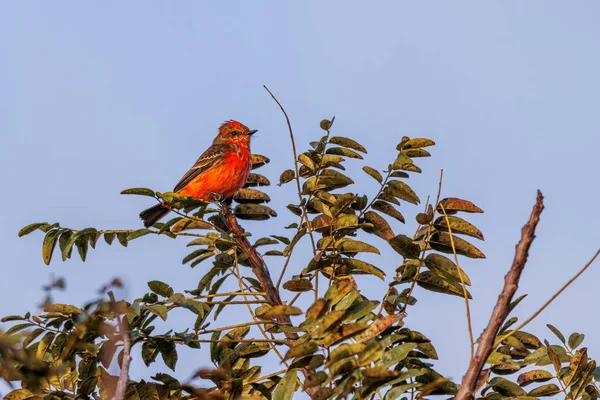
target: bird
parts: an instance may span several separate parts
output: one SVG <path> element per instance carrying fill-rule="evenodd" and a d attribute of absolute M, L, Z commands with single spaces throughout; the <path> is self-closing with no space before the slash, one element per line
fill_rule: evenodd
<path fill-rule="evenodd" d="M 252 157 L 250 147 L 250 138 L 258 130 L 250 130 L 246 125 L 234 120 L 224 122 L 219 128 L 218 133 L 211 145 L 198 159 L 195 163 L 183 176 L 172 191 L 181 195 L 187 195 L 195 199 L 205 202 L 223 202 L 228 200 L 240 189 L 245 185 L 252 168 Z M 140 217 L 146 228 L 151 227 L 171 211 L 169 207 L 161 203 L 140 212 Z"/>

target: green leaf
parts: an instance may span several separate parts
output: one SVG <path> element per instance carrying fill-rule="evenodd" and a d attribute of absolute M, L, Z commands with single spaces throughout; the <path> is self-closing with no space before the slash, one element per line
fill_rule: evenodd
<path fill-rule="evenodd" d="M 430 253 L 424 260 L 426 266 L 431 270 L 447 279 L 456 280 L 460 282 L 462 276 L 462 280 L 466 285 L 470 286 L 471 282 L 467 274 L 448 258 L 444 256 L 434 253 Z"/>
<path fill-rule="evenodd" d="M 45 264 L 49 265 L 60 233 L 62 231 L 58 229 L 54 229 L 47 232 L 44 238 L 42 249 L 42 257 Z"/>
<path fill-rule="evenodd" d="M 291 181 L 295 178 L 295 171 L 290 169 L 287 169 L 282 173 L 280 177 L 280 181 L 279 186 L 280 186 Z"/>
<path fill-rule="evenodd" d="M 168 340 L 170 341 L 165 340 L 160 343 L 159 349 L 162 356 L 164 362 L 171 370 L 175 371 L 175 367 L 178 359 L 176 348 L 176 344 L 172 341 Z"/>
<path fill-rule="evenodd" d="M 166 322 L 168 310 L 167 307 L 161 304 L 153 304 L 148 307 L 149 310 L 154 314 L 158 316 Z"/>
<path fill-rule="evenodd" d="M 552 331 L 563 344 L 566 344 L 566 340 L 564 336 L 557 328 L 550 324 L 545 325 Z"/>
<path fill-rule="evenodd" d="M 452 239 L 454 243 L 456 254 L 463 255 L 470 258 L 486 258 L 486 256 L 476 247 L 463 239 L 456 236 L 452 235 Z M 445 253 L 453 254 L 451 239 L 449 234 L 444 232 L 435 232 L 430 238 L 429 244 L 432 249 Z"/>
<path fill-rule="evenodd" d="M 398 363 L 407 357 L 410 351 L 411 351 L 417 347 L 417 344 L 413 343 L 404 343 L 391 349 L 391 351 L 386 351 L 383 356 L 381 360 L 381 366 L 387 368 Z"/>
<path fill-rule="evenodd" d="M 419 246 L 413 242 L 411 238 L 402 234 L 400 234 L 389 240 L 389 243 L 394 250 L 401 255 L 406 258 L 418 259 L 421 251 Z"/>
<path fill-rule="evenodd" d="M 352 179 L 337 171 L 330 169 L 324 169 L 318 177 L 316 176 L 309 179 L 304 182 L 302 190 L 302 194 L 309 194 L 319 190 L 329 191 L 345 187 L 355 182 Z"/>
<path fill-rule="evenodd" d="M 366 149 L 360 144 L 357 142 L 351 139 L 345 137 L 341 137 L 335 136 L 329 139 L 329 143 L 335 144 L 341 146 L 359 151 L 365 153 L 367 153 Z"/>
<path fill-rule="evenodd" d="M 394 196 L 413 204 L 419 204 L 420 200 L 416 193 L 412 189 L 409 185 L 401 181 L 397 180 L 393 180 L 388 182 L 387 191 Z"/>
<path fill-rule="evenodd" d="M 573 350 L 580 346 L 584 339 L 585 335 L 577 333 L 574 333 L 569 336 L 568 340 L 568 344 L 569 348 Z"/>
<path fill-rule="evenodd" d="M 357 303 L 353 305 L 348 308 L 344 318 L 345 321 L 355 321 L 369 314 L 376 306 L 378 302 L 373 302 L 368 300 L 364 300 Z"/>
<path fill-rule="evenodd" d="M 198 257 L 208 254 L 213 255 L 215 251 L 207 249 L 203 248 L 204 249 L 199 249 L 194 251 L 189 254 L 182 260 L 182 264 L 185 264 L 193 260 Z"/>
<path fill-rule="evenodd" d="M 48 223 L 44 222 L 42 223 L 34 223 L 26 226 L 21 229 L 18 233 L 18 237 L 22 237 L 31 233 L 43 226 L 48 225 Z"/>
<path fill-rule="evenodd" d="M 440 216 L 435 220 L 433 224 L 435 228 L 441 231 L 449 232 L 448 225 L 449 222 L 450 231 L 451 230 L 453 234 L 463 234 L 480 239 L 480 240 L 484 240 L 484 236 L 478 228 L 466 221 L 460 218 L 452 216 Z"/>
<path fill-rule="evenodd" d="M 376 180 L 381 184 L 383 182 L 383 178 L 380 172 L 373 168 L 368 166 L 363 166 L 362 168 L 368 175 L 372 177 Z"/>
<path fill-rule="evenodd" d="M 169 297 L 173 295 L 174 291 L 169 285 L 161 281 L 155 280 L 148 282 L 148 287 L 155 293 L 161 296 L 165 297 Z"/>
<path fill-rule="evenodd" d="M 331 147 L 326 150 L 326 154 L 343 156 L 351 158 L 362 159 L 363 159 L 362 155 L 352 150 L 346 148 L 340 147 Z"/>
<path fill-rule="evenodd" d="M 402 223 L 405 223 L 405 220 L 402 214 L 398 211 L 390 204 L 386 202 L 379 200 L 378 200 L 373 203 L 372 208 L 376 210 L 380 211 L 394 218 Z"/>
<path fill-rule="evenodd" d="M 316 343 L 312 341 L 304 342 L 296 344 L 288 350 L 285 355 L 283 360 L 287 360 L 295 358 L 314 354 L 318 347 Z"/>
<path fill-rule="evenodd" d="M 104 238 L 105 242 L 109 245 L 111 245 L 116 235 L 116 234 L 112 232 L 108 232 L 104 234 Z"/>
<path fill-rule="evenodd" d="M 279 382 L 273 393 L 273 397 L 272 400 L 291 400 L 293 397 L 297 389 L 297 382 L 296 384 L 297 377 L 297 373 L 295 369 L 287 372 Z"/>
<path fill-rule="evenodd" d="M 352 253 L 367 252 L 371 253 L 380 254 L 379 249 L 367 243 L 351 239 L 344 239 L 346 240 L 341 240 L 336 243 L 338 252 L 343 253 Z"/>
<path fill-rule="evenodd" d="M 504 378 L 500 377 L 496 377 L 490 380 L 489 385 L 495 389 L 496 391 L 504 396 L 513 397 L 520 396 L 524 396 L 528 393 L 516 384 Z"/>
<path fill-rule="evenodd" d="M 474 205 L 472 202 L 465 200 L 457 198 L 445 198 L 438 203 L 437 210 L 440 213 L 442 213 L 442 207 L 448 214 L 460 211 L 464 212 L 473 213 L 483 213 L 482 209 Z"/>
<path fill-rule="evenodd" d="M 86 236 L 90 234 L 96 234 L 97 230 L 94 228 L 87 228 L 70 235 L 70 236 L 64 246 L 61 245 L 63 260 L 65 260 L 70 257 L 70 255 L 72 248 L 80 238 L 87 242 Z M 79 250 L 83 260 L 85 261 L 85 253 L 87 250 L 87 245 L 84 250 L 82 256 L 82 250 Z M 84 245 L 79 245 L 78 243 L 78 247 L 82 249 Z M 79 243 L 82 243 L 81 240 Z"/>
<path fill-rule="evenodd" d="M 400 398 L 400 396 L 410 389 L 415 388 L 420 384 L 417 383 L 411 383 L 407 384 L 404 384 L 392 387 L 385 395 L 383 400 L 394 400 Z"/>
<path fill-rule="evenodd" d="M 147 341 L 142 344 L 142 359 L 147 367 L 151 365 L 156 359 L 159 353 L 158 344 L 154 341 Z"/>
<path fill-rule="evenodd" d="M 264 220 L 278 216 L 276 212 L 270 208 L 266 206 L 257 204 L 240 204 L 235 207 L 234 213 L 239 219 L 250 220 Z"/>
<path fill-rule="evenodd" d="M 127 238 L 128 241 L 133 240 L 151 233 L 153 232 L 149 229 L 143 228 L 132 232 L 128 233 Z M 106 240 L 106 236 L 105 234 L 105 238 Z"/>
<path fill-rule="evenodd" d="M 127 189 L 122 191 L 121 194 L 126 195 L 139 195 L 151 197 L 155 197 L 155 192 L 149 189 L 145 188 L 130 188 L 132 189 Z"/>
<path fill-rule="evenodd" d="M 363 273 L 373 275 L 383 280 L 386 274 L 380 269 L 373 265 L 357 259 L 351 258 L 344 258 L 339 261 L 343 264 L 352 268 L 352 272 L 355 273 L 359 271 Z"/>
<path fill-rule="evenodd" d="M 417 278 L 417 284 L 425 289 L 436 292 L 453 295 L 461 297 L 465 297 L 464 296 L 462 285 L 458 282 L 444 279 L 443 277 L 436 275 L 430 271 L 426 271 L 419 274 Z M 466 290 L 467 297 L 472 300 L 471 294 Z"/>

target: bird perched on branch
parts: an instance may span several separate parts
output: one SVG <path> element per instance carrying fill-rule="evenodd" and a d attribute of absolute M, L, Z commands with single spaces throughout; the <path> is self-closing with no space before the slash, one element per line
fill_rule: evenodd
<path fill-rule="evenodd" d="M 258 130 L 252 130 L 239 122 L 231 120 L 224 123 L 220 126 L 218 134 L 209 148 L 202 154 L 191 168 L 181 179 L 173 191 L 182 195 L 188 195 L 196 199 L 206 202 L 220 202 L 230 198 L 245 185 L 252 167 L 252 158 L 250 150 L 250 138 Z M 170 212 L 169 208 L 161 203 L 142 211 L 139 215 L 146 227 L 150 227 Z"/>

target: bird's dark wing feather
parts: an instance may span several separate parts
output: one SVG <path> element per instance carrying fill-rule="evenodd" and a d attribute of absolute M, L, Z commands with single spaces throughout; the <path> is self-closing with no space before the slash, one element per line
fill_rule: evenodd
<path fill-rule="evenodd" d="M 213 167 L 220 165 L 223 161 L 223 155 L 230 145 L 226 144 L 217 144 L 213 145 L 203 153 L 192 167 L 181 179 L 174 189 L 174 193 L 181 190 L 195 178 L 200 174 Z"/>

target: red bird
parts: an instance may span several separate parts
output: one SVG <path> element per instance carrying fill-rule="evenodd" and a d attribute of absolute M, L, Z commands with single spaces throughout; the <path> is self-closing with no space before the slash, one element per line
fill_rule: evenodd
<path fill-rule="evenodd" d="M 231 197 L 246 184 L 250 172 L 252 168 L 252 159 L 250 149 L 250 137 L 258 130 L 251 130 L 246 126 L 236 121 L 227 121 L 220 126 L 218 134 L 209 148 L 203 153 L 192 167 L 181 179 L 173 191 L 182 195 L 188 195 L 203 202 L 222 201 Z M 141 212 L 140 216 L 146 227 L 150 227 L 171 211 L 161 203 Z"/>

